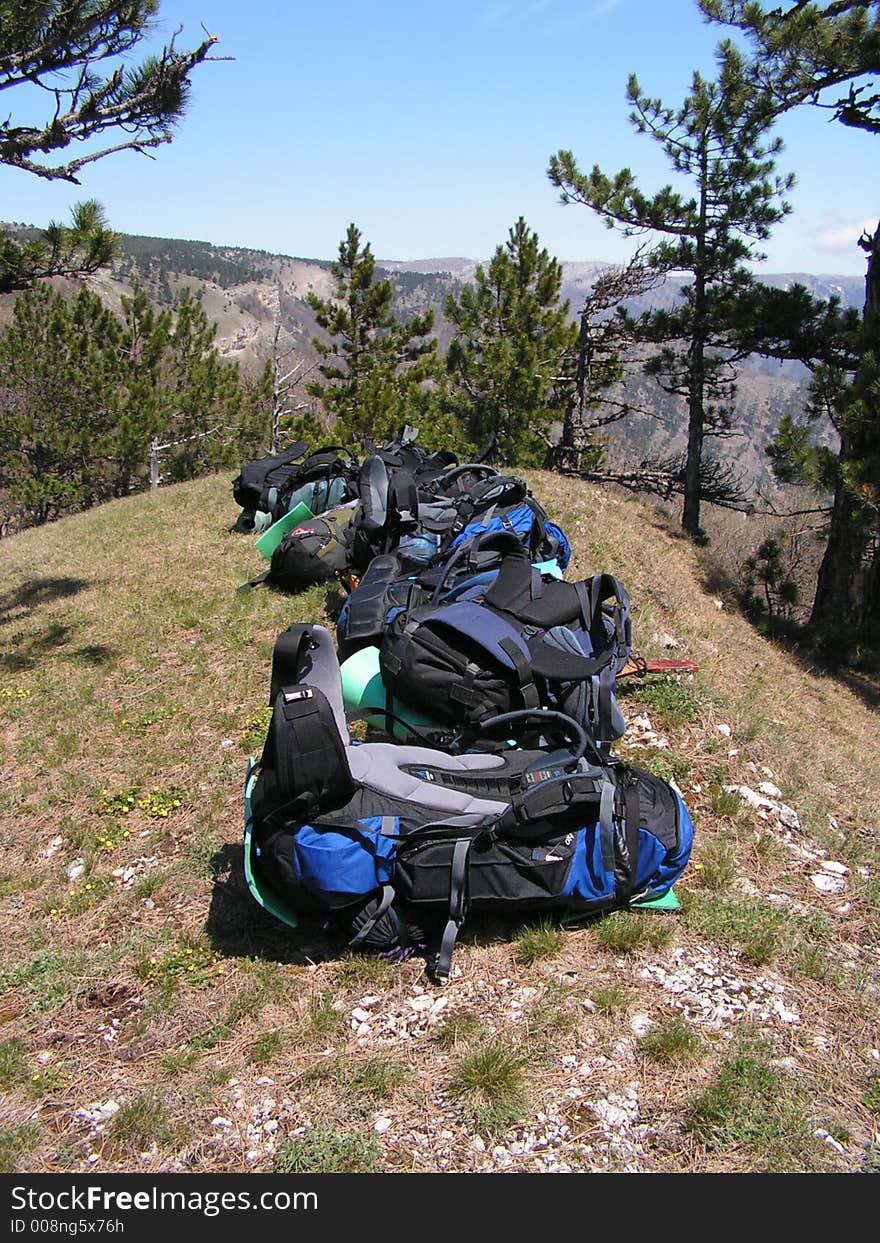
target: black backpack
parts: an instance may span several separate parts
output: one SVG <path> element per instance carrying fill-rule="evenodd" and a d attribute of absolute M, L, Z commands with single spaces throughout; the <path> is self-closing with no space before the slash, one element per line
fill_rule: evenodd
<path fill-rule="evenodd" d="M 577 720 L 605 751 L 626 728 L 614 695 L 616 676 L 630 658 L 632 643 L 629 594 L 615 577 L 602 574 L 572 583 L 542 573 L 530 563 L 526 549 L 514 541 L 493 578 L 480 575 L 470 590 L 460 586 L 455 595 L 434 596 L 430 603 L 400 609 L 392 616 L 380 640 L 380 669 L 386 693 L 438 722 L 472 733 L 487 718 L 518 710 L 556 709 Z"/>
<path fill-rule="evenodd" d="M 349 566 L 349 533 L 355 502 L 345 505 L 311 518 L 305 519 L 284 535 L 272 554 L 269 567 L 265 572 L 243 584 L 238 590 L 242 591 L 264 583 L 290 593 L 295 593 L 315 584 L 340 579 Z"/>
<path fill-rule="evenodd" d="M 251 460 L 243 464 L 238 475 L 232 482 L 233 498 L 245 513 L 238 518 L 237 529 L 245 529 L 246 516 L 250 515 L 253 530 L 253 515 L 260 508 L 264 497 L 270 488 L 277 485 L 285 479 L 308 448 L 306 442 L 299 441 L 280 453 Z"/>
<path fill-rule="evenodd" d="M 359 467 L 357 460 L 342 446 L 328 445 L 309 453 L 306 442 L 300 441 L 281 453 L 253 460 L 244 464 L 239 474 L 233 481 L 233 498 L 243 511 L 235 525 L 237 531 L 251 531 L 255 529 L 257 513 L 265 515 L 267 524 L 277 520 L 302 500 L 315 515 L 356 496 L 356 484 Z"/>

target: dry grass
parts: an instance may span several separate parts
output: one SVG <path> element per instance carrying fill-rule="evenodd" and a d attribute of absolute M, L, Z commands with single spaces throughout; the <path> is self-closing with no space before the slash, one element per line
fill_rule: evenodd
<path fill-rule="evenodd" d="M 617 574 L 632 592 L 636 646 L 644 657 L 683 654 L 698 660 L 701 671 L 683 686 L 631 679 L 620 698 L 630 721 L 646 712 L 663 745 L 634 729 L 619 752 L 678 781 L 698 827 L 694 856 L 676 890 L 683 906 L 676 915 L 628 912 L 555 932 L 473 924 L 456 950 L 456 974 L 442 994 L 428 985 L 420 959 L 401 966 L 349 957 L 314 924 L 291 934 L 254 907 L 241 879 L 242 786 L 253 717 L 266 705 L 271 649 L 277 632 L 295 620 L 326 619 L 323 589 L 292 598 L 263 589 L 236 596 L 235 588 L 262 567 L 250 539 L 227 531 L 235 513 L 227 474 L 134 498 L 0 542 L 0 805 L 4 849 L 0 875 L 0 1066 L 3 1082 L 0 1169 L 249 1170 L 340 1168 L 411 1170 L 855 1171 L 877 1167 L 878 824 L 880 761 L 876 714 L 840 683 L 805 671 L 702 589 L 698 555 L 646 507 L 574 481 L 535 474 L 530 482 L 574 543 L 573 577 L 603 570 Z M 773 781 L 801 823 L 795 829 L 724 790 Z M 493 1079 L 479 1061 L 500 1049 L 505 1063 Z M 825 875 L 838 891 L 818 889 L 812 877 Z"/>

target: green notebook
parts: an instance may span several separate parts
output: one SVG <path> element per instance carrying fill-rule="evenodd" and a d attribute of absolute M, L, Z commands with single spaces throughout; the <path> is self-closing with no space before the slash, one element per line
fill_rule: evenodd
<path fill-rule="evenodd" d="M 271 560 L 272 555 L 286 533 L 294 528 L 300 523 L 315 516 L 310 509 L 304 502 L 299 502 L 295 507 L 261 534 L 256 541 L 255 546 L 267 559 Z"/>

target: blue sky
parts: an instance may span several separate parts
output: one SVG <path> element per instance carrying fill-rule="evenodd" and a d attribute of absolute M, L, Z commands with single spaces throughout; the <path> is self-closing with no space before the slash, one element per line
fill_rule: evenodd
<path fill-rule="evenodd" d="M 155 160 L 123 152 L 86 168 L 80 187 L 50 183 L 18 170 L 0 169 L 0 218 L 41 224 L 66 217 L 73 202 L 91 196 L 104 203 L 111 225 L 121 231 L 254 247 L 309 258 L 333 258 L 349 222 L 355 222 L 379 259 L 408 259 L 444 256 L 489 257 L 520 214 L 558 259 L 622 261 L 635 244 L 609 231 L 588 207 L 562 206 L 545 173 L 549 159 L 558 148 L 571 147 L 583 169 L 598 163 L 608 174 L 629 165 L 647 193 L 668 182 L 670 173 L 655 142 L 636 135 L 626 116 L 625 81 L 635 71 L 645 91 L 671 105 L 681 103 L 696 68 L 712 76 L 713 49 L 723 31 L 705 24 L 692 0 L 448 0 L 441 6 L 394 0 L 318 0 L 310 4 L 230 0 L 162 0 L 159 33 L 165 39 L 180 24 L 180 46 L 196 44 L 203 26 L 219 36 L 216 55 L 230 57 L 195 70 L 191 105 L 173 143 L 158 149 Z M 833 124 L 822 110 L 803 108 L 783 120 L 780 170 L 795 172 L 798 183 L 790 196 L 794 210 L 765 245 L 768 271 L 863 274 L 865 261 L 855 242 L 862 228 L 880 215 L 880 139 Z M 23 101 L 11 90 L 2 101 L 16 123 L 26 120 Z"/>

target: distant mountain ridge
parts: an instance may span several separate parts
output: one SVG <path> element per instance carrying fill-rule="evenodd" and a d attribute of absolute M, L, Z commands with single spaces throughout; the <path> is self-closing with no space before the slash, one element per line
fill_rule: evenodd
<path fill-rule="evenodd" d="M 319 358 L 312 342 L 318 330 L 307 294 L 331 297 L 336 289 L 329 260 L 312 259 L 208 242 L 122 234 L 123 254 L 112 267 L 90 279 L 90 284 L 108 305 L 118 310 L 124 297 L 139 283 L 158 305 L 170 305 L 185 288 L 193 291 L 216 329 L 216 343 L 221 355 L 250 371 L 260 370 L 271 356 L 276 320 L 285 328 L 284 343 L 309 366 Z M 764 482 L 769 478 L 764 449 L 782 413 L 796 413 L 805 403 L 806 375 L 804 367 L 753 358 L 741 368 L 738 400 L 745 434 L 724 443 L 723 455 L 733 459 L 749 481 Z M 480 260 L 459 256 L 409 260 L 377 259 L 378 274 L 393 280 L 395 312 L 403 318 L 429 309 L 435 312 L 435 335 L 444 351 L 453 333 L 442 312 L 448 294 L 473 278 Z M 655 416 L 634 416 L 609 433 L 612 440 L 633 465 L 652 452 L 670 453 L 684 446 L 683 404 L 660 391 L 654 382 L 638 376 L 629 383 L 635 399 L 652 407 Z M 861 308 L 864 300 L 864 278 L 832 274 L 762 273 L 761 280 L 781 289 L 799 282 L 818 298 L 838 297 L 845 306 Z M 563 263 L 563 294 L 575 316 L 598 275 L 614 265 L 600 260 Z M 674 305 L 687 278 L 673 275 L 655 289 L 628 304 L 633 312 Z M 10 316 L 13 295 L 0 296 L 0 325 Z M 24 225 L 0 225 L 0 231 L 30 232 Z"/>

